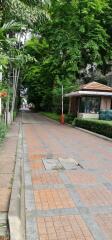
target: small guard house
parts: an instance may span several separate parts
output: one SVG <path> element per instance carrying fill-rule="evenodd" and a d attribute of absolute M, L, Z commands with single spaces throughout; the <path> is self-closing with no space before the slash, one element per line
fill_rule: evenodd
<path fill-rule="evenodd" d="M 107 86 L 103 84 L 101 84 L 97 82 L 90 82 L 90 83 L 83 85 L 80 87 L 79 91 L 76 91 L 65 94 L 66 95 L 64 96 L 69 98 L 69 108 L 68 112 L 73 114 L 78 117 L 85 118 L 99 118 L 99 111 L 102 110 L 107 110 L 112 109 L 112 87 Z"/>

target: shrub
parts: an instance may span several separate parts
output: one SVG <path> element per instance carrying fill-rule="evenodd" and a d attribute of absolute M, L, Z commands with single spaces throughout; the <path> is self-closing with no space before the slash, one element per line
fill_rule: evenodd
<path fill-rule="evenodd" d="M 66 114 L 65 117 L 65 122 L 71 124 L 72 124 L 72 123 L 74 119 L 74 114 Z"/>
<path fill-rule="evenodd" d="M 0 122 L 0 142 L 4 139 L 7 129 L 6 125 L 4 124 L 6 123 Z"/>
<path fill-rule="evenodd" d="M 76 124 L 76 118 L 74 118 L 72 122 L 72 126 L 75 126 Z"/>
<path fill-rule="evenodd" d="M 99 134 L 101 134 L 110 138 L 112 138 L 112 120 L 111 122 L 107 121 L 99 120 L 81 119 L 76 118 L 78 119 L 75 120 L 75 124 L 77 127 L 84 128 L 93 132 L 95 132 Z"/>
<path fill-rule="evenodd" d="M 43 116 L 47 116 L 47 117 L 57 121 L 61 120 L 60 119 L 60 115 L 56 113 L 50 112 L 41 112 L 41 114 L 45 115 Z"/>
<path fill-rule="evenodd" d="M 51 112 L 42 112 L 40 113 L 54 120 L 59 121 L 60 121 L 61 118 L 61 114 L 59 114 Z M 75 125 L 75 121 L 74 116 L 73 114 L 64 114 L 64 119 L 65 123 L 67 123 Z"/>
<path fill-rule="evenodd" d="M 17 115 L 17 111 L 14 111 L 13 114 L 13 118 L 15 119 Z"/>
<path fill-rule="evenodd" d="M 99 115 L 99 119 L 102 120 L 112 120 L 112 110 L 100 110 Z"/>

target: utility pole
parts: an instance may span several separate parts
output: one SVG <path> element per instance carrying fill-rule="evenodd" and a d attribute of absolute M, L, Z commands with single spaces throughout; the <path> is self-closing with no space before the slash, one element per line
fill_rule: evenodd
<path fill-rule="evenodd" d="M 62 116 L 63 114 L 63 84 L 62 86 Z"/>
<path fill-rule="evenodd" d="M 62 86 L 62 106 L 61 119 L 61 124 L 64 124 L 64 113 L 63 115 L 64 110 L 63 105 L 64 94 L 63 83 Z"/>

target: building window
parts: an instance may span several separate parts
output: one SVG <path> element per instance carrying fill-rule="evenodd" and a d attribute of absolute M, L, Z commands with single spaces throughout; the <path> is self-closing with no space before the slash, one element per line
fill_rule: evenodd
<path fill-rule="evenodd" d="M 79 112 L 82 113 L 98 113 L 100 109 L 100 101 L 101 101 L 100 97 L 81 97 L 80 101 L 80 105 Z"/>

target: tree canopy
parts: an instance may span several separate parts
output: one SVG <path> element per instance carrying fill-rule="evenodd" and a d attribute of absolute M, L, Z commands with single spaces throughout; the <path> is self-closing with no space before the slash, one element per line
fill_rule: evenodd
<path fill-rule="evenodd" d="M 30 1 L 28 0 L 1 0 L 1 14 L 0 45 L 4 58 L 2 58 L 2 64 L 5 65 L 9 63 L 8 58 L 10 58 L 10 52 L 18 58 L 18 57 L 22 56 L 23 61 L 19 60 L 20 67 L 25 66 L 22 69 L 22 82 L 28 89 L 28 96 L 29 102 L 33 102 L 38 109 L 50 110 L 54 109 L 59 112 L 60 108 L 61 92 L 61 87 L 63 83 L 65 93 L 78 88 L 80 83 L 90 81 L 94 79 L 100 81 L 105 79 L 105 74 L 108 73 L 112 60 L 112 4 L 111 0 L 43 0 L 45 1 L 37 0 Z M 32 38 L 26 42 L 24 46 L 20 45 L 19 50 L 17 44 L 12 44 L 15 40 L 15 34 L 22 34 L 24 30 L 27 31 L 31 31 Z M 9 33 L 9 39 L 7 36 Z M 26 56 L 28 57 L 26 62 Z"/>
<path fill-rule="evenodd" d="M 105 74 L 108 70 L 108 65 L 110 64 L 112 57 L 112 41 L 111 37 L 112 25 L 112 5 L 111 1 L 105 0 L 72 0 L 64 1 L 66 0 L 58 1 L 56 0 L 51 2 L 49 10 L 50 18 L 46 21 L 38 28 L 37 27 L 38 36 L 34 37 L 27 43 L 25 48 L 31 55 L 36 57 L 37 63 L 28 65 L 25 75 L 25 83 L 29 86 L 29 100 L 34 102 L 40 108 L 49 109 L 49 108 L 57 110 L 60 106 L 60 100 L 61 86 L 63 83 L 65 92 L 77 88 L 80 81 L 80 72 L 87 67 L 88 64 L 92 65 L 96 64 L 98 71 L 101 72 L 101 76 Z M 33 90 L 36 97 L 32 96 Z"/>

